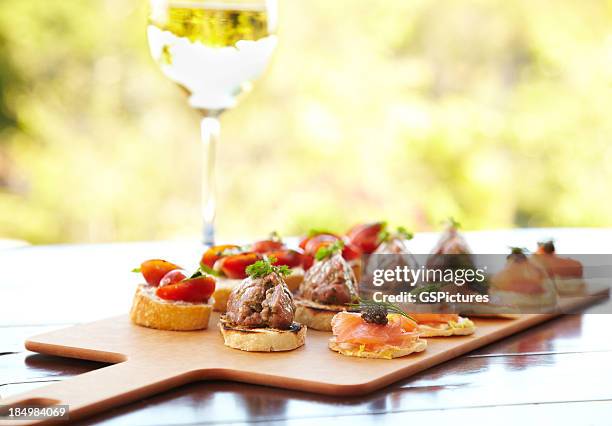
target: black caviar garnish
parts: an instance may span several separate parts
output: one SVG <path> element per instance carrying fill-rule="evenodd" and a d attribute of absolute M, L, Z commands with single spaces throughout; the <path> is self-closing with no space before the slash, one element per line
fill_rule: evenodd
<path fill-rule="evenodd" d="M 381 325 L 385 325 L 388 323 L 387 312 L 388 314 L 386 307 L 381 305 L 372 305 L 365 308 L 362 312 L 361 316 L 363 320 L 369 323 L 377 324 Z"/>

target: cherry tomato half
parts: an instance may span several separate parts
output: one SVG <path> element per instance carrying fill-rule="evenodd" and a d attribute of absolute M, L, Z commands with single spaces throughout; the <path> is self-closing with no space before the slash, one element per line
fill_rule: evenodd
<path fill-rule="evenodd" d="M 206 303 L 214 292 L 215 288 L 215 278 L 205 275 L 184 280 L 177 283 L 168 285 L 163 287 L 159 287 L 156 291 L 156 295 L 164 300 L 183 301 L 193 303 Z"/>
<path fill-rule="evenodd" d="M 252 247 L 252 251 L 263 254 L 274 251 L 283 250 L 285 246 L 283 242 L 279 240 L 261 240 L 253 243 Z"/>
<path fill-rule="evenodd" d="M 148 285 L 158 286 L 162 278 L 169 272 L 173 270 L 179 269 L 181 268 L 177 265 L 167 261 L 159 259 L 153 259 L 143 262 L 140 266 L 140 271 Z"/>
<path fill-rule="evenodd" d="M 170 271 L 161 279 L 159 283 L 159 287 L 175 284 L 186 279 L 187 275 L 186 271 L 179 269 L 174 270 Z"/>
<path fill-rule="evenodd" d="M 317 233 L 312 233 L 309 235 L 301 239 L 299 246 L 302 250 L 306 250 L 306 246 L 310 240 L 316 237 L 323 235 L 330 237 L 336 237 L 334 238 L 339 239 L 341 238 L 337 235 L 333 233 L 329 232 L 315 232 Z"/>
<path fill-rule="evenodd" d="M 358 247 L 363 253 L 368 254 L 374 252 L 380 243 L 380 233 L 386 229 L 386 222 L 376 222 L 374 223 L 362 224 L 352 227 L 347 233 L 348 242 Z"/>
<path fill-rule="evenodd" d="M 247 277 L 246 268 L 257 261 L 263 258 L 261 254 L 253 252 L 246 252 L 225 257 L 220 260 L 220 268 L 224 275 L 232 279 L 243 279 Z"/>
<path fill-rule="evenodd" d="M 347 242 L 344 246 L 342 252 L 342 256 L 345 260 L 350 261 L 355 260 L 361 257 L 362 253 L 361 249 L 357 246 L 349 242 Z"/>
<path fill-rule="evenodd" d="M 310 256 L 315 256 L 318 249 L 327 245 L 330 245 L 339 240 L 340 240 L 340 237 L 334 235 L 328 234 L 320 234 L 310 238 L 308 242 L 305 244 L 304 253 Z"/>
<path fill-rule="evenodd" d="M 209 267 L 213 268 L 216 261 L 223 257 L 231 254 L 234 252 L 240 251 L 240 246 L 236 245 L 227 244 L 223 245 L 214 246 L 208 249 L 203 255 L 201 259 L 200 263 Z"/>
<path fill-rule="evenodd" d="M 272 264 L 276 266 L 285 265 L 291 268 L 298 267 L 302 265 L 302 254 L 295 250 L 288 249 L 286 250 L 280 250 L 268 252 L 266 256 L 270 257 L 274 256 L 277 260 Z"/>

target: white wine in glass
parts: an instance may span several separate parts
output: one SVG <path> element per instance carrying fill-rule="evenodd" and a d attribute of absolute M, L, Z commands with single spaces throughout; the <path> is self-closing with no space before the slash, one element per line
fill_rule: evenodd
<path fill-rule="evenodd" d="M 165 75 L 185 91 L 190 106 L 202 113 L 201 131 L 203 148 L 202 210 L 203 222 L 203 242 L 208 245 L 214 245 L 215 193 L 214 183 L 216 147 L 219 141 L 219 117 L 222 112 L 235 106 L 240 95 L 250 90 L 253 82 L 264 72 L 276 45 L 276 0 L 150 0 L 150 12 L 147 33 L 151 54 Z"/>

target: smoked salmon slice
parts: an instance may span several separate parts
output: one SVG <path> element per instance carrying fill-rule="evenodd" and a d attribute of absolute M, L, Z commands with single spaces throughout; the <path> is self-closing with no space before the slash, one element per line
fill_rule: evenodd
<path fill-rule="evenodd" d="M 394 346 L 403 346 L 418 338 L 417 324 L 404 316 L 393 314 L 388 314 L 388 323 L 385 325 L 369 323 L 364 320 L 359 313 L 341 312 L 334 316 L 332 320 L 332 330 L 337 342 L 342 343 L 362 344 L 369 346 L 389 345 Z"/>

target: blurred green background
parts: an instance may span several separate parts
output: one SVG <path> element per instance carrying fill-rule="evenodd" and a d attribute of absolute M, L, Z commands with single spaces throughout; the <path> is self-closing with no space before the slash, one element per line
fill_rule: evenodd
<path fill-rule="evenodd" d="M 223 239 L 266 235 L 272 229 L 292 235 L 316 226 L 340 230 L 362 220 L 384 219 L 419 230 L 437 228 L 440 221 L 452 214 L 468 229 L 526 226 L 612 226 L 612 1 L 540 0 L 382 0 L 280 0 L 280 44 L 268 73 L 238 107 L 222 116 L 223 138 L 219 153 L 219 236 Z M 199 195 L 200 151 L 197 114 L 190 110 L 181 92 L 163 77 L 149 56 L 145 36 L 146 4 L 145 0 L 7 0 L 0 2 L 0 237 L 24 239 L 33 243 L 143 240 L 199 236 Z"/>

